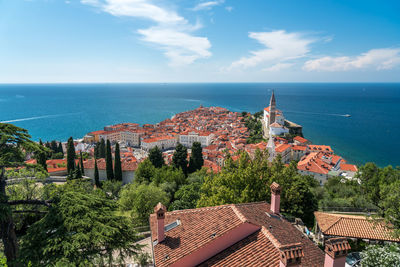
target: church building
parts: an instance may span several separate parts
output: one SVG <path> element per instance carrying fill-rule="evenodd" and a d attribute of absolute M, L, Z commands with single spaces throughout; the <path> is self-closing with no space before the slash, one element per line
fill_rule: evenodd
<path fill-rule="evenodd" d="M 276 102 L 274 92 L 273 90 L 270 101 L 270 105 L 266 108 L 264 110 L 264 134 L 266 137 L 288 133 L 289 133 L 289 129 L 284 126 L 285 122 L 285 119 L 281 110 L 276 109 Z"/>

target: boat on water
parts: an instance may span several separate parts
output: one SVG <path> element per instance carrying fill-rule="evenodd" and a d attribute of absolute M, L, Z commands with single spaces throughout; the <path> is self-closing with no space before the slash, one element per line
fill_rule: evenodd
<path fill-rule="evenodd" d="M 349 114 L 346 114 L 342 116 L 346 117 L 351 117 L 351 115 Z"/>

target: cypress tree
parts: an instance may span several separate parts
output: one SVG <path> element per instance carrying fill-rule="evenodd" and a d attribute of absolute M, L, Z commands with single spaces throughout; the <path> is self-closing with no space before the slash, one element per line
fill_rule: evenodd
<path fill-rule="evenodd" d="M 183 144 L 178 143 L 178 144 L 173 155 L 172 162 L 174 167 L 177 168 L 181 168 L 184 173 L 187 174 L 187 169 L 188 165 L 187 158 L 187 148 L 182 145 Z"/>
<path fill-rule="evenodd" d="M 58 151 L 58 146 L 56 141 L 54 140 L 52 140 L 51 143 L 51 149 L 53 153 L 57 153 Z"/>
<path fill-rule="evenodd" d="M 100 158 L 99 150 L 100 146 L 100 144 L 98 141 L 95 145 L 94 150 L 94 157 L 96 158 Z"/>
<path fill-rule="evenodd" d="M 201 143 L 197 142 L 194 142 L 191 150 L 192 151 L 189 163 L 189 172 L 194 172 L 201 169 L 204 163 L 204 159 L 203 159 Z"/>
<path fill-rule="evenodd" d="M 58 153 L 60 153 L 64 154 L 64 153 L 61 141 L 60 141 L 58 145 Z"/>
<path fill-rule="evenodd" d="M 120 151 L 119 144 L 117 141 L 115 149 L 114 170 L 114 175 L 116 180 L 118 181 L 122 181 L 122 169 L 121 162 Z"/>
<path fill-rule="evenodd" d="M 149 154 L 149 159 L 156 168 L 160 168 L 165 165 L 165 164 L 161 150 L 157 147 L 159 146 L 155 146 L 154 148 L 150 149 Z"/>
<path fill-rule="evenodd" d="M 85 175 L 84 167 L 83 162 L 82 150 L 81 152 L 80 150 L 80 158 L 81 172 L 82 175 Z"/>
<path fill-rule="evenodd" d="M 46 161 L 48 157 L 47 152 L 39 152 L 37 155 L 37 164 L 41 165 L 47 172 L 47 166 Z M 43 146 L 43 143 L 41 139 L 39 141 L 39 145 L 42 146 Z"/>
<path fill-rule="evenodd" d="M 104 139 L 102 139 L 100 143 L 99 150 L 99 157 L 101 158 L 105 158 L 106 156 L 106 148 Z"/>
<path fill-rule="evenodd" d="M 94 161 L 95 161 L 94 172 L 94 176 L 95 184 L 97 188 L 101 188 L 101 186 L 99 178 L 99 173 L 97 163 L 97 158 L 95 158 Z"/>
<path fill-rule="evenodd" d="M 112 180 L 114 179 L 113 168 L 112 160 L 111 145 L 109 140 L 107 140 L 106 151 L 106 168 L 107 178 L 108 180 Z"/>
<path fill-rule="evenodd" d="M 67 170 L 68 174 L 72 173 L 74 171 L 75 167 L 75 151 L 73 139 L 71 136 L 68 140 L 67 151 Z"/>
<path fill-rule="evenodd" d="M 46 171 L 48 171 L 47 169 L 47 165 L 46 161 L 47 157 L 46 152 L 39 152 L 37 156 L 37 163 L 43 167 Z"/>
<path fill-rule="evenodd" d="M 81 172 L 80 165 L 78 162 L 77 167 L 74 172 L 74 177 L 75 179 L 82 178 L 82 174 Z"/>

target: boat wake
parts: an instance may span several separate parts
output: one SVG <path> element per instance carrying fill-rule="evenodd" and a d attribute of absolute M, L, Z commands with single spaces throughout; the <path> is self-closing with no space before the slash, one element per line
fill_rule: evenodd
<path fill-rule="evenodd" d="M 319 115 L 334 116 L 347 117 L 351 117 L 351 115 L 349 114 L 343 114 L 327 113 L 310 112 L 294 111 L 286 111 L 286 110 L 283 112 L 288 113 L 298 113 L 302 114 Z"/>
<path fill-rule="evenodd" d="M 59 114 L 47 115 L 31 117 L 18 119 L 8 120 L 4 121 L 0 121 L 0 123 L 10 123 L 24 121 L 34 120 L 41 119 L 50 118 L 63 117 L 61 116 L 76 115 L 81 113 L 65 113 L 63 114 Z"/>

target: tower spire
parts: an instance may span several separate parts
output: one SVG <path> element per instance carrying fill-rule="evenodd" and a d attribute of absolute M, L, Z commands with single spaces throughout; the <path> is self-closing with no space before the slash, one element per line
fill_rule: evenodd
<path fill-rule="evenodd" d="M 274 92 L 274 90 L 272 90 L 272 93 L 270 101 L 270 108 L 276 108 L 276 102 Z"/>
<path fill-rule="evenodd" d="M 270 125 L 275 122 L 276 116 L 276 102 L 274 92 L 274 90 L 273 89 L 270 101 L 269 112 L 269 121 L 268 125 Z"/>

